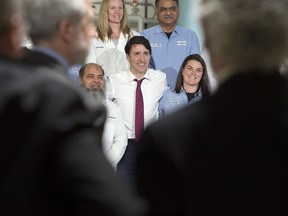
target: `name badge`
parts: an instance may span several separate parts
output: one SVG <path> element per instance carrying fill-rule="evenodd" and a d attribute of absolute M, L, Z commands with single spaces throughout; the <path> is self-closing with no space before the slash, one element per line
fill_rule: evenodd
<path fill-rule="evenodd" d="M 157 48 L 161 47 L 161 44 L 153 43 L 151 43 L 151 47 Z"/>
<path fill-rule="evenodd" d="M 95 49 L 99 49 L 104 48 L 104 46 L 96 46 Z"/>
<path fill-rule="evenodd" d="M 177 46 L 186 46 L 187 45 L 187 41 L 177 41 Z"/>
<path fill-rule="evenodd" d="M 171 106 L 172 105 L 177 105 L 181 103 L 178 101 L 170 101 Z"/>
<path fill-rule="evenodd" d="M 107 115 L 108 120 L 109 119 L 111 119 L 115 120 L 116 118 L 113 116 L 111 116 Z"/>

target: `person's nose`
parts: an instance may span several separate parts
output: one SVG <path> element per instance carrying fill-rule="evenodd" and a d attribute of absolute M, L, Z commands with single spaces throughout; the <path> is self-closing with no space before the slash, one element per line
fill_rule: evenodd
<path fill-rule="evenodd" d="M 120 9 L 118 8 L 116 8 L 115 11 L 115 13 L 118 13 L 116 14 L 120 13 Z"/>
<path fill-rule="evenodd" d="M 170 8 L 167 8 L 166 13 L 168 15 L 170 15 L 172 13 Z"/>
<path fill-rule="evenodd" d="M 194 75 L 196 74 L 196 71 L 193 69 L 191 69 L 191 74 Z"/>
<path fill-rule="evenodd" d="M 140 61 L 143 62 L 144 62 L 145 58 L 144 59 L 144 54 L 141 54 L 140 57 Z"/>
<path fill-rule="evenodd" d="M 99 83 L 99 79 L 96 77 L 95 77 L 92 82 L 95 83 Z"/>

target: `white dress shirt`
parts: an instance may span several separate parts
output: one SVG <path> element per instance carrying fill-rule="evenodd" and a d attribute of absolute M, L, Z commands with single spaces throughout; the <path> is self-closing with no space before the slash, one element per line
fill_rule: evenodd
<path fill-rule="evenodd" d="M 116 169 L 118 163 L 122 157 L 124 153 L 127 146 L 127 137 L 126 130 L 122 116 L 122 114 L 120 108 L 113 102 L 107 99 L 104 103 L 107 109 L 107 118 L 105 122 L 103 134 L 102 138 L 103 146 L 103 150 L 108 160 L 115 169 Z"/>
<path fill-rule="evenodd" d="M 91 63 L 91 62 L 99 64 L 104 70 L 105 74 L 105 78 L 107 78 L 110 74 L 119 72 L 120 71 L 125 71 L 129 70 L 130 65 L 126 58 L 125 49 L 124 49 L 126 44 L 128 40 L 128 36 L 121 33 L 117 44 L 112 41 L 113 40 L 108 40 L 104 42 L 99 39 L 95 38 L 97 37 L 92 38 L 91 43 L 90 50 L 88 56 L 86 60 L 86 63 Z M 140 35 L 139 33 L 133 30 L 131 30 L 130 35 L 131 33 L 131 38 L 132 37 L 136 35 Z"/>
<path fill-rule="evenodd" d="M 117 73 L 111 75 L 106 83 L 106 97 L 114 100 L 116 104 L 120 107 L 126 128 L 128 137 L 128 139 L 135 139 L 135 124 L 134 120 L 135 114 L 135 97 L 137 84 L 134 80 L 136 77 L 129 71 L 124 71 Z M 158 112 L 158 107 L 159 101 L 165 91 L 168 87 L 167 85 L 166 74 L 158 70 L 148 69 L 144 77 L 141 87 L 143 97 L 144 107 L 144 128 L 151 123 L 157 120 L 159 115 Z"/>

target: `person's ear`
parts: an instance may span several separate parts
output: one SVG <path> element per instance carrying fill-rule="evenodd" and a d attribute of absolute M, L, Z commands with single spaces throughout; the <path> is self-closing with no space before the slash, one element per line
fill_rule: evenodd
<path fill-rule="evenodd" d="M 60 21 L 58 29 L 59 29 L 59 34 L 62 40 L 66 43 L 73 43 L 75 32 L 77 29 L 75 28 L 75 24 L 70 22 L 69 20 L 64 18 Z"/>
<path fill-rule="evenodd" d="M 6 31 L 2 33 L 2 39 L 4 43 L 3 44 L 2 51 L 4 55 L 10 58 L 15 58 L 19 57 L 22 52 L 21 45 L 22 40 L 24 36 L 23 33 L 23 29 L 22 22 L 20 17 L 15 15 L 11 19 L 9 25 L 6 30 Z"/>
<path fill-rule="evenodd" d="M 78 80 L 78 82 L 80 86 L 84 84 L 82 79 L 79 75 Z"/>

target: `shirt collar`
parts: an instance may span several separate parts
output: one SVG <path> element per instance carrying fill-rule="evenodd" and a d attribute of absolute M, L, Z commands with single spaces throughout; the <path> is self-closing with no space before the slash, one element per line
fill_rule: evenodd
<path fill-rule="evenodd" d="M 60 64 L 64 67 L 68 69 L 69 68 L 69 64 L 67 60 L 63 57 L 54 51 L 48 48 L 34 45 L 33 48 L 33 50 L 47 55 L 59 62 L 59 64 Z"/>
<path fill-rule="evenodd" d="M 127 73 L 127 78 L 128 82 L 133 82 L 136 78 L 133 74 L 129 68 L 129 71 Z M 151 80 L 151 76 L 150 71 L 148 68 L 144 76 L 142 77 L 145 78 L 147 80 Z"/>
<path fill-rule="evenodd" d="M 197 91 L 195 96 L 198 97 L 202 97 L 202 91 L 200 86 L 198 91 Z"/>
<path fill-rule="evenodd" d="M 202 91 L 200 86 L 199 89 L 195 94 L 195 97 L 202 97 Z M 185 92 L 186 93 L 182 85 L 180 92 L 181 94 L 181 92 Z"/>
<path fill-rule="evenodd" d="M 183 35 L 182 34 L 181 30 L 178 25 L 176 25 L 174 31 L 172 31 L 179 35 Z M 161 32 L 165 33 L 162 29 L 159 24 L 156 26 L 155 33 L 163 33 Z"/>

